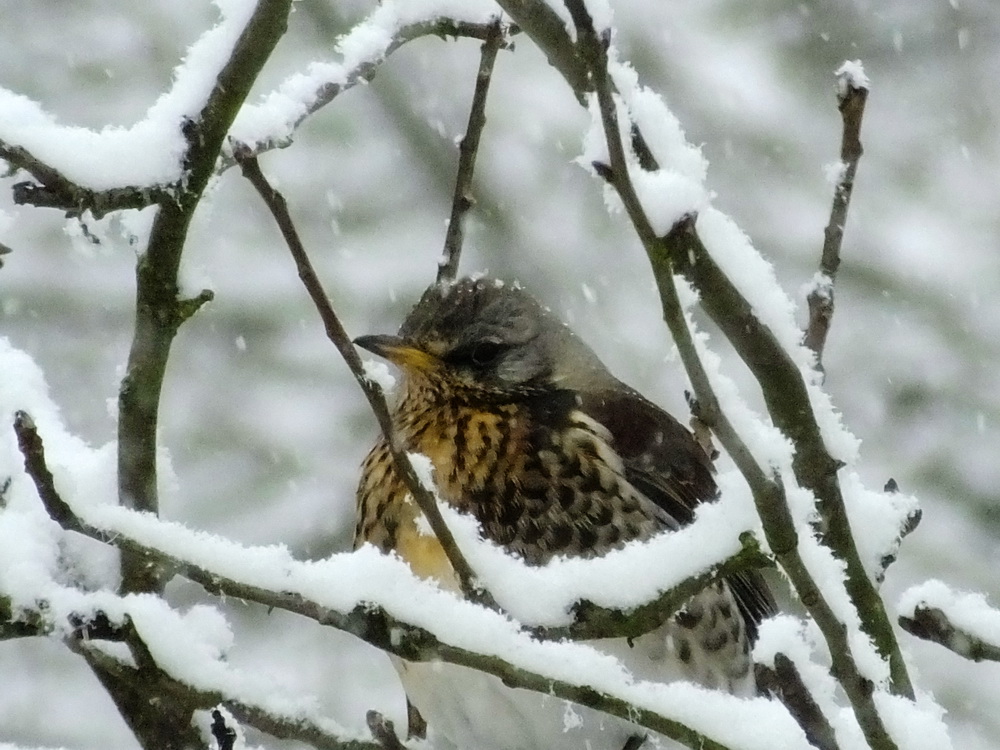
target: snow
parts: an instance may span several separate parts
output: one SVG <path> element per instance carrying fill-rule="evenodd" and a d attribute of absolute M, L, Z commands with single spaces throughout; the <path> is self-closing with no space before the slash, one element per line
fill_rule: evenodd
<path fill-rule="evenodd" d="M 374 383 L 378 384 L 386 394 L 393 391 L 396 385 L 396 381 L 387 364 L 381 361 L 370 359 L 362 359 L 362 365 L 365 378 Z"/>
<path fill-rule="evenodd" d="M 835 74 L 838 79 L 838 93 L 841 97 L 846 96 L 848 86 L 860 89 L 870 89 L 870 81 L 865 72 L 862 64 L 860 60 L 846 61 L 836 70 Z"/>
<path fill-rule="evenodd" d="M 952 624 L 985 642 L 1000 646 L 1000 610 L 990 605 L 983 594 L 958 592 L 940 580 L 932 579 L 907 589 L 900 597 L 896 608 L 902 616 L 912 617 L 918 607 L 939 609 L 944 612 Z"/>
<path fill-rule="evenodd" d="M 740 552 L 739 534 L 757 529 L 759 525 L 746 485 L 736 473 L 729 472 L 717 478 L 723 494 L 720 501 L 699 507 L 695 523 L 680 530 L 659 536 L 647 542 L 637 542 L 593 560 L 560 557 L 543 567 L 528 566 L 481 537 L 475 520 L 442 503 L 442 513 L 461 550 L 483 585 L 506 611 L 522 623 L 550 627 L 570 624 L 572 605 L 585 600 L 602 607 L 628 611 L 655 598 L 688 578 L 699 574 Z M 636 570 L 648 571 L 644 576 L 634 576 Z M 524 591 L 532 591 L 531 597 L 524 597 Z"/>
<path fill-rule="evenodd" d="M 829 276 L 819 271 L 817 271 L 809 282 L 803 285 L 800 290 L 801 296 L 806 299 L 815 292 L 823 298 L 829 299 L 832 295 L 833 291 L 833 283 Z"/>
<path fill-rule="evenodd" d="M 843 160 L 823 165 L 823 171 L 825 179 L 830 185 L 835 186 L 839 185 L 846 174 L 847 164 Z"/>
<path fill-rule="evenodd" d="M 129 128 L 106 127 L 99 131 L 70 125 L 60 125 L 39 103 L 0 87 L 0 142 L 27 149 L 31 154 L 79 185 L 97 190 L 128 186 L 143 187 L 177 183 L 182 177 L 182 158 L 188 146 L 180 130 L 184 119 L 197 119 L 214 86 L 217 75 L 228 60 L 233 46 L 256 6 L 251 0 L 228 0 L 217 4 L 222 20 L 190 47 L 182 63 L 175 69 L 172 87 L 149 108 L 144 118 Z"/>

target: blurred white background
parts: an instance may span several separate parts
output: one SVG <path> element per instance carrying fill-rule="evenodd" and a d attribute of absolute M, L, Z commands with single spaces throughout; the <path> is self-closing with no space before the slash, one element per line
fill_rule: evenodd
<path fill-rule="evenodd" d="M 697 3 L 622 0 L 615 4 L 620 46 L 644 82 L 660 92 L 710 160 L 709 185 L 776 270 L 795 299 L 816 269 L 832 191 L 822 167 L 838 159 L 840 128 L 832 73 L 844 59 L 861 59 L 873 84 L 862 133 L 865 148 L 845 239 L 836 313 L 826 356 L 827 384 L 849 427 L 863 440 L 861 473 L 874 488 L 891 478 L 923 500 L 924 517 L 884 584 L 891 604 L 904 586 L 932 575 L 1000 601 L 999 441 L 1000 437 L 1000 251 L 997 235 L 1000 187 L 999 6 L 990 0 L 856 0 L 840 3 L 707 0 Z M 285 543 L 307 558 L 349 547 L 357 466 L 375 436 L 375 423 L 345 367 L 328 343 L 270 217 L 245 181 L 233 170 L 217 181 L 197 215 L 182 269 L 188 289 L 213 288 L 216 300 L 184 326 L 174 345 L 161 412 L 161 441 L 170 451 L 177 483 L 164 491 L 163 516 L 250 543 Z M 477 42 L 425 39 L 395 52 L 369 86 L 351 90 L 306 123 L 291 147 L 261 159 L 287 197 L 318 269 L 350 333 L 391 332 L 434 273 L 450 204 L 451 185 L 478 60 Z M 526 38 L 498 59 L 477 170 L 477 198 L 462 268 L 519 279 L 572 324 L 622 378 L 685 419 L 683 373 L 674 358 L 641 248 L 622 218 L 606 214 L 599 185 L 574 163 L 586 119 L 565 85 Z M 9 194 L 15 178 L 0 180 L 0 209 L 15 221 L 0 240 L 14 249 L 0 272 L 0 332 L 41 364 L 70 427 L 97 446 L 115 438 L 112 404 L 130 340 L 135 252 L 113 218 L 91 227 L 107 237 L 95 245 L 57 211 L 14 207 Z M 104 0 L 0 0 L 0 85 L 36 99 L 64 123 L 95 127 L 133 124 L 170 84 L 172 67 L 218 15 L 208 2 Z M 231 659 L 312 689 L 332 716 L 358 727 L 373 706 L 399 719 L 402 701 L 385 657 L 351 639 L 284 614 L 229 602 L 224 605 L 238 633 Z M 82 662 L 57 644 L 37 639 L 0 643 L 0 741 L 82 748 L 135 747 L 128 730 Z M 1000 664 L 974 665 L 903 634 L 919 680 L 948 710 L 956 748 L 1000 747 Z M 289 30 L 251 100 L 314 60 L 335 59 L 334 40 L 373 8 L 374 2 L 298 0 Z M 170 593 L 178 604 L 206 599 L 198 587 L 175 582 Z M 756 400 L 750 379 L 730 356 L 729 368 Z"/>

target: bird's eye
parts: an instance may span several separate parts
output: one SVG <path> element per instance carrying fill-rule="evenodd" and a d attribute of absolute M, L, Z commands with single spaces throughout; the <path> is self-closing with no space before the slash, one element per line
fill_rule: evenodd
<path fill-rule="evenodd" d="M 484 368 L 494 363 L 506 349 L 504 345 L 495 341 L 486 340 L 458 347 L 445 357 L 446 359 L 456 366 L 470 366 L 476 368 Z"/>
<path fill-rule="evenodd" d="M 470 353 L 470 361 L 475 365 L 480 367 L 489 365 L 497 359 L 505 348 L 499 342 L 483 341 L 474 345 Z"/>

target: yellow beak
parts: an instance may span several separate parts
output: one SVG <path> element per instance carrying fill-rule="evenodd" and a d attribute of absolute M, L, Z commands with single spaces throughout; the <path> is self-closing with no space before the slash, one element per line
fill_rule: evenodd
<path fill-rule="evenodd" d="M 440 365 L 440 360 L 436 357 L 415 346 L 401 337 L 389 335 L 367 335 L 356 338 L 353 343 L 358 346 L 386 359 L 405 370 L 412 370 L 426 372 L 437 369 Z"/>

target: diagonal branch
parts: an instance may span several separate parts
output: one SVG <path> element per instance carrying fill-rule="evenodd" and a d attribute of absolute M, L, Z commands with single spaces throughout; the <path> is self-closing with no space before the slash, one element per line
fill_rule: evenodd
<path fill-rule="evenodd" d="M 392 420 L 381 386 L 365 375 L 363 363 L 334 310 L 310 261 L 292 220 L 284 197 L 269 184 L 254 156 L 237 151 L 236 157 L 240 162 L 244 175 L 253 185 L 271 211 L 295 261 L 299 275 L 322 319 L 328 337 L 341 354 L 364 393 L 380 426 L 393 459 L 394 467 L 432 528 L 458 577 L 463 591 L 469 599 L 497 608 L 491 596 L 476 584 L 474 572 L 462 553 L 441 514 L 433 493 L 420 481 L 406 452 L 395 438 Z"/>
<path fill-rule="evenodd" d="M 775 424 L 796 446 L 793 465 L 796 481 L 816 496 L 821 518 L 819 533 L 821 541 L 846 563 L 846 585 L 852 601 L 861 615 L 861 625 L 889 663 L 892 689 L 902 695 L 913 696 L 912 686 L 883 602 L 865 570 L 854 540 L 837 476 L 839 463 L 830 456 L 822 437 L 801 372 L 767 326 L 759 320 L 748 302 L 709 254 L 696 230 L 694 217 L 688 216 L 676 225 L 666 237 L 664 247 L 674 270 L 686 277 L 700 294 L 702 307 L 719 327 L 758 380 L 769 412 Z M 837 636 L 835 620 L 823 631 L 828 637 Z"/>
<path fill-rule="evenodd" d="M 557 69 L 570 86 L 579 101 L 583 103 L 587 93 L 593 90 L 586 64 L 579 54 L 563 22 L 551 7 L 542 0 L 498 0 L 498 4 L 535 43 L 545 55 L 550 65 Z"/>
<path fill-rule="evenodd" d="M 912 616 L 900 616 L 898 621 L 901 627 L 914 636 L 937 643 L 965 658 L 974 661 L 1000 661 L 1000 643 L 992 643 L 954 624 L 943 610 L 935 607 L 918 606 L 914 608 Z"/>
<path fill-rule="evenodd" d="M 846 63 L 837 71 L 838 83 L 838 108 L 841 114 L 843 126 L 838 177 L 835 186 L 829 221 L 824 231 L 824 239 L 818 277 L 807 298 L 809 319 L 803 343 L 816 354 L 816 367 L 822 372 L 822 358 L 834 310 L 834 286 L 840 262 L 840 252 L 858 164 L 863 152 L 859 134 L 868 94 L 868 81 L 858 63 Z"/>
<path fill-rule="evenodd" d="M 474 204 L 472 193 L 472 181 L 481 134 L 486 123 L 485 106 L 497 54 L 504 41 L 502 26 L 498 18 L 483 44 L 466 134 L 461 142 L 459 150 L 459 161 L 450 217 L 441 261 L 438 268 L 437 283 L 450 283 L 456 279 L 464 238 L 464 217 Z"/>
<path fill-rule="evenodd" d="M 831 725 L 805 684 L 793 661 L 781 652 L 775 654 L 773 667 L 758 662 L 754 666 L 758 689 L 777 696 L 803 729 L 810 744 L 818 750 L 840 750 L 835 733 Z"/>
<path fill-rule="evenodd" d="M 303 101 L 301 111 L 288 128 L 292 133 L 308 118 L 330 103 L 341 94 L 357 86 L 371 82 L 377 73 L 380 64 L 399 48 L 412 41 L 428 36 L 479 39 L 485 43 L 492 38 L 499 22 L 487 23 L 477 23 L 446 18 L 419 21 L 401 26 L 383 50 L 369 59 L 363 60 L 345 73 L 338 72 L 336 80 L 319 81 Z M 251 155 L 259 155 L 273 149 L 286 147 L 289 143 L 289 135 L 267 135 L 234 144 L 232 152 L 224 154 L 220 164 L 220 173 L 238 162 L 234 151 L 238 149 Z M 503 48 L 510 45 L 509 37 L 520 32 L 516 26 L 500 24 L 498 45 Z M 281 95 L 281 88 L 274 94 Z"/>
<path fill-rule="evenodd" d="M 861 675 L 850 649 L 846 631 L 821 592 L 798 551 L 794 524 L 779 481 L 767 477 L 741 440 L 722 411 L 698 355 L 678 299 L 673 277 L 676 257 L 668 250 L 686 235 L 697 240 L 693 221 L 689 216 L 662 239 L 657 237 L 631 182 L 607 68 L 606 44 L 597 36 L 583 0 L 565 0 L 576 25 L 581 51 L 589 65 L 599 104 L 611 165 L 595 165 L 598 171 L 617 191 L 652 263 L 665 317 L 701 406 L 701 417 L 717 434 L 750 485 L 772 550 L 827 639 L 838 678 L 844 686 L 866 738 L 873 747 L 894 750 L 896 746 L 886 729 L 873 700 L 871 683 Z M 721 303 L 718 299 L 703 294 L 704 302 Z M 690 263 L 696 266 L 694 255 L 689 250 Z M 883 613 L 885 608 L 875 594 Z"/>

